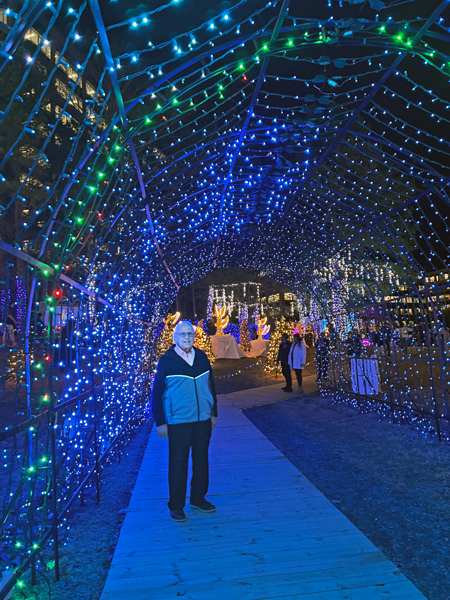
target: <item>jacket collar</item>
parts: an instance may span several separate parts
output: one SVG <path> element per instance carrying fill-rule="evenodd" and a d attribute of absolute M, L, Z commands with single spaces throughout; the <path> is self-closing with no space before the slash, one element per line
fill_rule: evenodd
<path fill-rule="evenodd" d="M 181 363 L 185 365 L 188 364 L 175 350 L 175 344 L 173 344 L 166 352 L 166 356 L 171 359 Z M 195 348 L 195 353 L 194 364 L 195 364 L 198 354 L 197 348 L 196 350 Z"/>

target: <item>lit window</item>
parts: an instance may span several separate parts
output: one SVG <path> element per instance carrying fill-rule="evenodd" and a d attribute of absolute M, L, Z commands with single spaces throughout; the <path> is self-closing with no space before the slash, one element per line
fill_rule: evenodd
<path fill-rule="evenodd" d="M 61 80 L 57 79 L 55 79 L 55 88 L 57 92 L 63 99 L 67 99 L 69 97 L 70 91 L 69 87 L 62 82 Z"/>
<path fill-rule="evenodd" d="M 51 58 L 52 56 L 52 51 L 51 47 L 47 44 L 43 44 L 41 47 L 41 51 L 47 58 Z"/>
<path fill-rule="evenodd" d="M 86 81 L 86 94 L 92 97 L 95 95 L 96 89 L 90 82 Z"/>
<path fill-rule="evenodd" d="M 25 38 L 26 40 L 31 42 L 37 45 L 39 44 L 41 37 L 38 33 L 37 31 L 32 28 L 26 33 Z"/>
<path fill-rule="evenodd" d="M 69 102 L 72 106 L 73 106 L 80 112 L 82 112 L 84 107 L 82 99 L 76 94 L 73 94 Z"/>

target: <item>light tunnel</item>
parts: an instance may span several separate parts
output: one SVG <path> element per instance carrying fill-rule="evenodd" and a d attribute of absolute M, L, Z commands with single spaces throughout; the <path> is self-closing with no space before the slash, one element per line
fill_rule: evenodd
<path fill-rule="evenodd" d="M 0 437 L 5 467 L 0 480 L 5 487 L 3 522 L 6 562 L 14 568 L 15 583 L 36 559 L 36 544 L 56 540 L 84 483 L 92 480 L 118 438 L 130 436 L 135 423 L 146 412 L 161 328 L 179 290 L 218 268 L 255 269 L 292 290 L 300 300 L 303 314 L 333 330 L 333 376 L 321 392 L 364 409 L 376 409 L 447 439 L 449 415 L 450 301 L 449 267 L 450 99 L 448 90 L 450 26 L 448 2 L 322 0 L 318 2 L 234 0 L 222 3 L 174 0 L 155 8 L 135 1 L 11 2 L 1 9 L 0 168 L 1 303 L 3 334 L 0 403 L 3 415 Z M 395 331 L 408 328 L 408 346 L 378 353 L 384 383 L 376 395 L 356 393 L 344 364 L 347 333 L 371 321 Z"/>

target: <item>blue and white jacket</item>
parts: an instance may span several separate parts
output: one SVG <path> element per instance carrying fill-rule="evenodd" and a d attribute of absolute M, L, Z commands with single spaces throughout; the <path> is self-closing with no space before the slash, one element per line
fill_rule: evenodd
<path fill-rule="evenodd" d="M 157 426 L 165 424 L 176 424 L 207 420 L 212 416 L 217 416 L 217 399 L 211 365 L 205 353 L 195 347 L 195 358 L 192 367 L 177 354 L 173 346 L 159 359 L 153 385 L 151 399 L 153 415 Z"/>

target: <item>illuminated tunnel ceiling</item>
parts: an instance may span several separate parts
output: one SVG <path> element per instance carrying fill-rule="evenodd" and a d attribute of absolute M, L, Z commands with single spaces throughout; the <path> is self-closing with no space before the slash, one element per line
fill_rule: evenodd
<path fill-rule="evenodd" d="M 57 212 L 42 213 L 47 221 L 26 250 L 71 272 L 73 278 L 85 282 L 96 268 L 127 279 L 134 284 L 152 279 L 182 286 L 215 267 L 256 267 L 281 280 L 293 282 L 347 248 L 362 248 L 373 236 L 372 227 L 419 198 L 439 198 L 448 206 L 446 187 L 449 180 L 449 73 L 450 12 L 446 1 L 334 0 L 267 2 L 248 0 L 209 3 L 197 0 L 172 1 L 151 11 L 150 5 L 133 1 L 91 0 L 68 13 L 66 3 L 61 14 L 68 32 L 76 18 L 80 58 L 79 74 L 91 79 L 94 71 L 100 84 L 84 123 L 94 114 L 109 124 L 105 132 L 95 128 L 70 177 L 62 172 L 54 187 Z M 65 211 L 83 225 L 66 233 L 58 225 L 58 210 Z M 50 247 L 51 234 L 64 241 Z M 16 240 L 22 247 L 23 233 Z"/>

